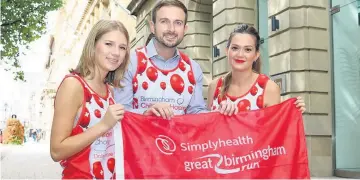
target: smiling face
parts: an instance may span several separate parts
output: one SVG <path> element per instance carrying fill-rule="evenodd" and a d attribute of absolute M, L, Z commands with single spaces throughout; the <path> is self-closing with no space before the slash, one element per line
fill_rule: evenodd
<path fill-rule="evenodd" d="M 152 32 L 155 36 L 158 42 L 164 46 L 169 48 L 173 48 L 180 44 L 182 41 L 184 37 L 185 32 L 187 29 L 186 20 L 186 16 L 184 10 L 178 7 L 174 6 L 162 6 L 156 13 L 156 18 L 155 22 L 151 22 L 151 30 Z"/>
<path fill-rule="evenodd" d="M 230 44 L 228 48 L 226 48 L 226 54 L 228 58 L 229 63 L 234 71 L 248 71 L 252 69 L 252 66 L 255 61 L 259 58 L 259 52 L 256 48 L 256 39 L 257 38 L 252 35 L 243 33 L 236 33 L 231 39 L 231 40 Z"/>
<path fill-rule="evenodd" d="M 87 77 L 94 78 L 95 73 L 106 74 L 104 81 L 111 84 L 115 87 L 121 87 L 120 83 L 127 68 L 129 61 L 129 35 L 127 30 L 123 24 L 119 21 L 113 20 L 106 20 L 102 19 L 97 22 L 91 29 L 85 42 L 78 66 L 76 68 L 73 72 L 78 74 L 83 77 Z"/>
<path fill-rule="evenodd" d="M 96 41 L 95 46 L 95 62 L 100 69 L 107 72 L 116 70 L 124 61 L 127 51 L 127 39 L 123 33 L 118 30 L 114 30 L 108 32 L 104 34 Z"/>

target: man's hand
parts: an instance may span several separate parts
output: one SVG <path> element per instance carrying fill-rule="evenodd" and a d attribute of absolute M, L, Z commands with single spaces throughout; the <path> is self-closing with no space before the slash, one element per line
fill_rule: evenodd
<path fill-rule="evenodd" d="M 154 115 L 159 117 L 161 116 L 162 118 L 170 120 L 174 115 L 174 114 L 173 110 L 169 104 L 165 103 L 157 103 L 153 105 L 148 109 L 144 112 L 144 115 Z"/>

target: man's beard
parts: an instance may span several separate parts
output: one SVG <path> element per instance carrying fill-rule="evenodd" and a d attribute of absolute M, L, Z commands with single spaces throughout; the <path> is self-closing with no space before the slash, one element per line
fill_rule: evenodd
<path fill-rule="evenodd" d="M 168 48 L 174 48 L 176 47 L 182 42 L 183 38 L 179 39 L 178 39 L 173 43 L 171 43 L 164 40 L 165 36 L 170 35 L 170 36 L 173 35 L 177 37 L 178 37 L 177 35 L 169 33 L 164 33 L 164 35 L 160 36 L 157 34 L 155 34 L 155 37 L 158 42 L 164 46 Z"/>

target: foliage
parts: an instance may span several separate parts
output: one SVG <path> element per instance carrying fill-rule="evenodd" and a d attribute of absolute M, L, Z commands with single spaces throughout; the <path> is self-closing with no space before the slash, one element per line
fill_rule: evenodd
<path fill-rule="evenodd" d="M 1 61 L 6 64 L 10 65 L 11 69 L 15 69 L 14 76 L 14 80 L 20 80 L 24 81 L 24 74 L 20 67 L 19 60 L 20 53 L 19 48 L 23 46 L 27 49 L 29 43 L 41 37 L 44 33 L 46 29 L 46 17 L 47 13 L 51 11 L 56 10 L 61 7 L 63 3 L 62 0 L 1 0 L 1 33 L 2 31 L 1 40 Z"/>
<path fill-rule="evenodd" d="M 9 144 L 18 145 L 22 145 L 23 144 L 22 139 L 18 137 L 14 137 L 9 143 Z"/>

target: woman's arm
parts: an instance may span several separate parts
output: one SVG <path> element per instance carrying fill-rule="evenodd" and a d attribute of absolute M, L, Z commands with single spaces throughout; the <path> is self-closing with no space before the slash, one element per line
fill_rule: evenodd
<path fill-rule="evenodd" d="M 216 79 L 212 81 L 211 82 L 209 85 L 207 99 L 207 106 L 209 110 L 212 110 L 212 107 L 211 107 L 213 100 L 213 95 L 214 97 L 215 90 L 217 83 L 218 79 Z"/>
<path fill-rule="evenodd" d="M 84 132 L 74 136 L 70 136 L 72 131 L 75 118 L 78 111 L 82 106 L 82 102 L 84 97 L 83 90 L 81 83 L 75 78 L 70 77 L 65 79 L 58 89 L 55 101 L 55 106 L 54 115 L 51 133 L 51 137 L 50 146 L 51 156 L 54 161 L 58 161 L 66 159 L 79 152 L 89 145 L 106 132 L 110 129 L 107 125 L 101 122 L 88 129 Z"/>
<path fill-rule="evenodd" d="M 274 82 L 270 80 L 269 79 L 265 88 L 264 97 L 264 107 L 267 107 L 281 103 L 280 90 L 279 86 Z"/>

